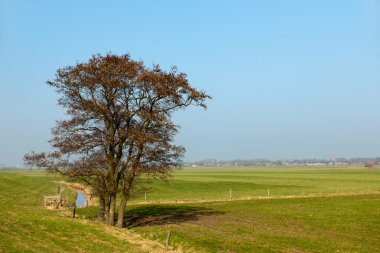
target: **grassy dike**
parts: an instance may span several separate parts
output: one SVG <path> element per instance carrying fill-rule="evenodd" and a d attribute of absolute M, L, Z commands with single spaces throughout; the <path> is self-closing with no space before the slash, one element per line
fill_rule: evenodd
<path fill-rule="evenodd" d="M 18 171 L 20 172 L 0 172 L 0 252 L 144 252 L 136 246 L 107 232 L 98 224 L 85 223 L 69 217 L 61 211 L 51 211 L 40 206 L 44 195 L 53 195 L 56 191 L 56 184 L 52 181 L 61 180 L 60 178 L 53 176 L 48 176 L 42 172 Z"/>

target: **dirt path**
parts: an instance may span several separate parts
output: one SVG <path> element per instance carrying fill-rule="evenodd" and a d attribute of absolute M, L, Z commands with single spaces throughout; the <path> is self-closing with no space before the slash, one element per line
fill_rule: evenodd
<path fill-rule="evenodd" d="M 90 195 L 92 192 L 90 187 L 84 185 L 79 183 L 75 183 L 63 181 L 53 181 L 55 182 L 62 185 L 65 185 L 73 189 L 78 190 L 83 192 L 87 195 Z"/>
<path fill-rule="evenodd" d="M 132 244 L 139 246 L 142 250 L 149 252 L 169 252 L 182 253 L 182 249 L 174 249 L 170 247 L 166 250 L 165 246 L 158 242 L 141 237 L 140 235 L 128 230 L 124 228 L 124 229 L 113 227 L 106 226 L 104 225 L 106 231 L 118 238 L 125 240 Z"/>
<path fill-rule="evenodd" d="M 166 253 L 170 252 L 177 253 L 183 253 L 182 249 L 174 249 L 169 246 L 168 250 L 164 245 L 156 241 L 144 238 L 138 234 L 131 231 L 125 228 L 112 227 L 101 223 L 98 223 L 84 219 L 77 218 L 78 222 L 89 224 L 100 227 L 109 234 L 114 236 L 129 243 L 138 247 L 143 251 L 148 252 Z"/>

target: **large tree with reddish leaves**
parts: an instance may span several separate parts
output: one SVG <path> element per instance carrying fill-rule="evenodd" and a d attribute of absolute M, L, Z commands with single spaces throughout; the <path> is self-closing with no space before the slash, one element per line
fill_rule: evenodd
<path fill-rule="evenodd" d="M 91 186 L 94 191 L 99 198 L 99 219 L 110 225 L 114 225 L 116 216 L 117 194 L 121 192 L 122 197 L 118 209 L 117 226 L 123 226 L 123 212 L 129 198 L 131 190 L 138 176 L 148 174 L 165 179 L 173 168 L 181 166 L 184 147 L 173 145 L 173 138 L 179 127 L 172 122 L 172 113 L 177 110 L 192 105 L 206 107 L 205 101 L 210 98 L 205 92 L 197 90 L 190 86 L 185 74 L 180 72 L 174 67 L 169 71 L 164 71 L 157 64 L 150 68 L 146 67 L 142 61 L 132 60 L 128 54 L 119 56 L 112 54 L 94 56 L 87 62 L 59 69 L 54 80 L 48 81 L 48 85 L 54 87 L 60 96 L 59 105 L 63 106 L 66 110 L 68 118 L 58 122 L 56 126 L 52 131 L 53 137 L 50 141 L 55 151 L 48 153 L 38 153 L 32 152 L 23 157 L 28 165 L 46 167 L 49 172 L 59 173 L 70 178 L 81 181 Z"/>

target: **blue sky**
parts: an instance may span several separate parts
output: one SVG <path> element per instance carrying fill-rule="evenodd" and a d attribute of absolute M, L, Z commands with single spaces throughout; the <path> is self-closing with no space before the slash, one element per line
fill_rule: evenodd
<path fill-rule="evenodd" d="M 22 156 L 31 150 L 40 151 L 49 149 L 50 128 L 65 115 L 57 105 L 55 91 L 45 85 L 46 81 L 53 78 L 57 68 L 87 60 L 92 54 L 111 52 L 121 54 L 128 52 L 136 59 L 143 59 L 147 65 L 158 63 L 165 68 L 175 65 L 187 74 L 193 86 L 206 91 L 213 97 L 206 111 L 196 108 L 178 112 L 173 118 L 182 127 L 175 141 L 187 148 L 185 160 L 191 161 L 207 158 L 225 159 L 246 158 L 288 159 L 293 158 L 329 158 L 334 155 L 338 157 L 380 156 L 380 1 L 374 0 L 278 1 L 99 1 L 14 1 L 1 0 L 0 5 L 0 164 L 14 165 L 22 162 Z"/>

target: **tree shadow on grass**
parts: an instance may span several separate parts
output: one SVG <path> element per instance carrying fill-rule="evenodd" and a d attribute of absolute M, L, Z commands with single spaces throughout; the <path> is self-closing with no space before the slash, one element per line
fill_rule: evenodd
<path fill-rule="evenodd" d="M 225 212 L 221 211 L 217 211 L 210 208 L 195 206 L 170 206 L 152 205 L 147 206 L 142 206 L 129 210 L 125 212 L 125 226 L 129 228 L 137 227 L 141 227 L 151 225 L 177 224 L 184 222 L 197 220 L 203 216 L 208 216 L 224 214 Z"/>

